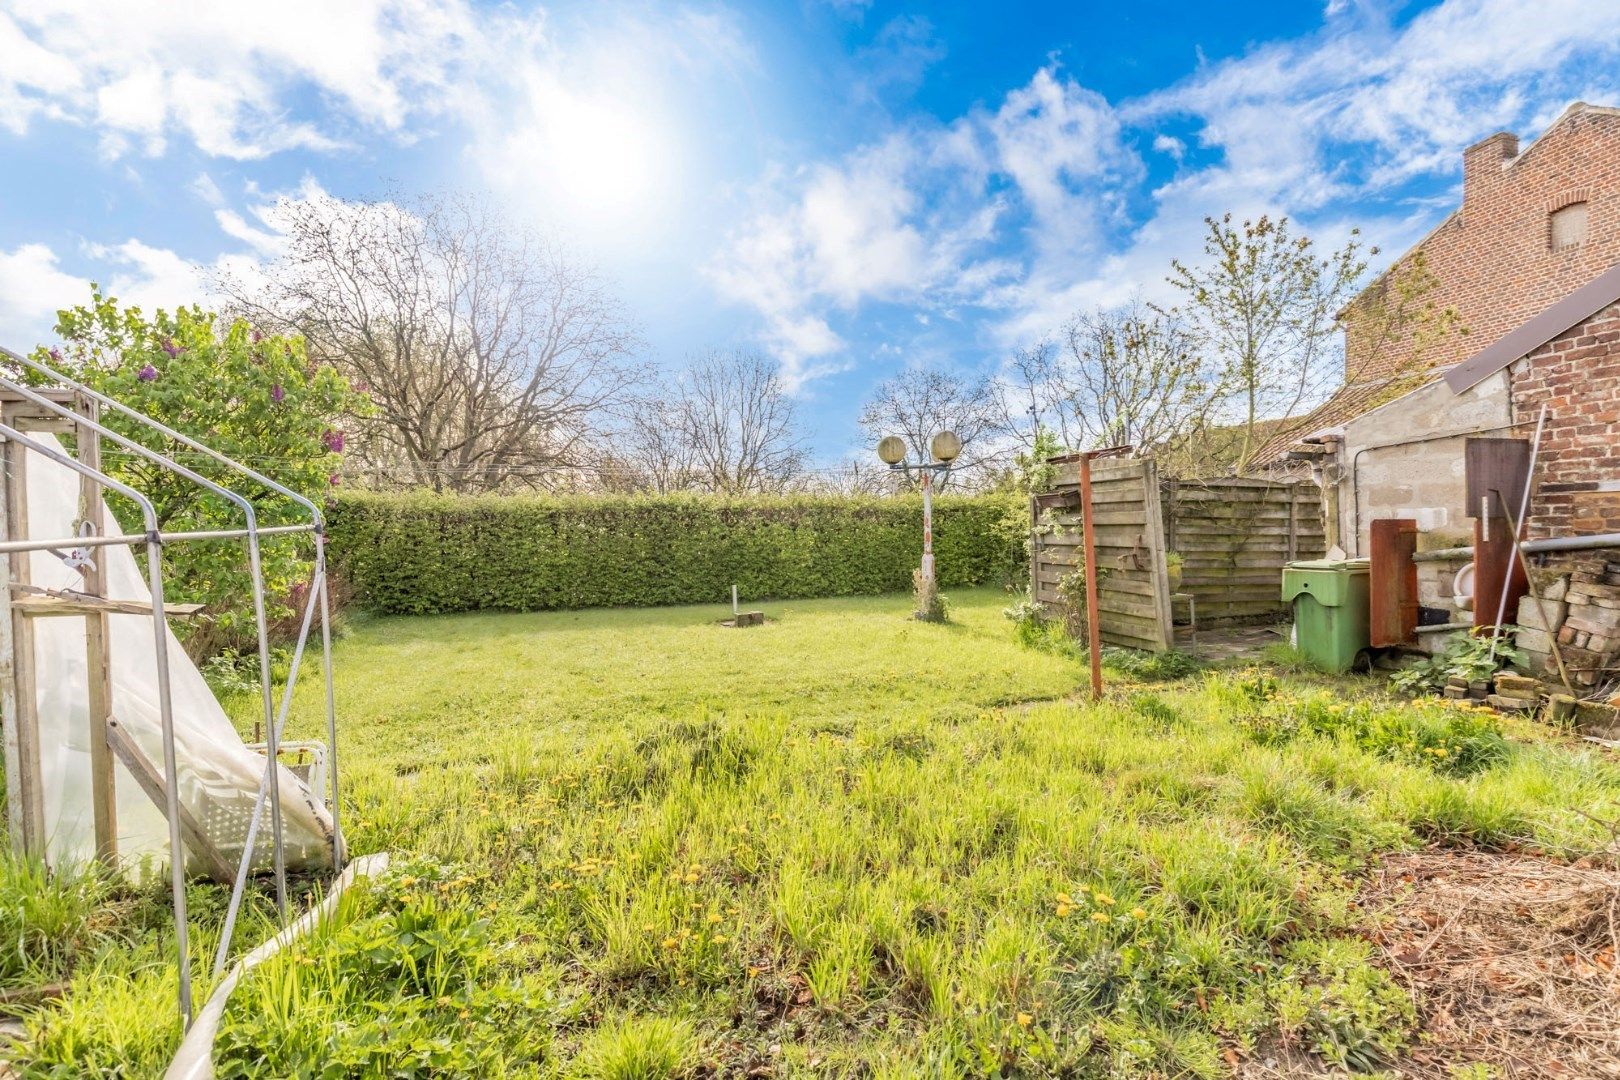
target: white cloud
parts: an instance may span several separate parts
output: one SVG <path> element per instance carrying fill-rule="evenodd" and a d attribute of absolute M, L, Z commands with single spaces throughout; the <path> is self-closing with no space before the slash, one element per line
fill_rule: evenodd
<path fill-rule="evenodd" d="M 412 117 L 433 116 L 455 99 L 457 81 L 452 75 L 476 34 L 476 20 L 465 0 L 285 0 L 272 4 L 177 2 L 173 0 L 40 0 L 0 15 L 0 123 L 21 134 L 38 117 L 62 118 L 97 128 L 106 154 L 163 154 L 171 134 L 184 134 L 206 154 L 247 160 L 292 147 L 329 149 L 342 143 L 354 125 L 398 134 Z M 291 119 L 290 99 L 299 94 L 316 98 L 316 119 Z"/>
<path fill-rule="evenodd" d="M 986 347 L 997 350 L 1044 335 L 1078 308 L 1119 303 L 1136 293 L 1163 296 L 1170 260 L 1200 257 L 1205 215 L 1293 214 L 1325 245 L 1343 242 L 1353 222 L 1390 254 L 1420 236 L 1446 208 L 1411 203 L 1407 188 L 1416 178 L 1456 177 L 1465 145 L 1499 128 L 1535 134 L 1576 96 L 1602 101 L 1620 51 L 1620 5 L 1571 1 L 1450 0 L 1397 25 L 1382 4 L 1330 3 L 1321 32 L 1209 65 L 1162 91 L 1115 105 L 1051 67 L 1043 69 L 990 112 L 975 110 L 948 124 L 902 130 L 834 160 L 800 168 L 762 187 L 752 216 L 733 232 L 710 274 L 722 296 L 757 308 L 790 370 L 812 356 L 826 362 L 848 355 L 862 304 L 902 302 L 922 313 L 978 308 Z M 1174 178 L 1142 191 L 1140 164 L 1129 149 L 1138 139 L 1178 163 Z M 781 328 L 812 320 L 817 328 L 810 353 Z M 1202 152 L 1190 156 L 1181 128 L 1189 129 Z"/>
<path fill-rule="evenodd" d="M 0 250 L 0 344 L 19 352 L 26 352 L 45 339 L 54 323 L 54 313 L 59 309 L 82 301 L 87 294 L 87 281 L 59 269 L 57 256 L 46 244 L 22 244 L 11 252 Z"/>
<path fill-rule="evenodd" d="M 871 301 L 903 303 L 951 314 L 962 305 L 996 305 L 1027 274 L 1022 258 L 999 250 L 1011 231 L 1026 231 L 1034 247 L 1065 261 L 1081 258 L 1096 240 L 1099 226 L 1118 211 L 1109 187 L 1138 168 L 1105 101 L 1053 69 L 1043 68 L 992 111 L 976 110 L 951 124 L 904 129 L 842 158 L 771 178 L 757 194 L 759 209 L 731 233 L 726 249 L 709 265 L 709 277 L 724 298 L 754 307 L 764 317 L 766 342 L 776 350 L 790 383 L 850 365 L 849 358 L 832 358 L 847 345 L 830 321 Z"/>

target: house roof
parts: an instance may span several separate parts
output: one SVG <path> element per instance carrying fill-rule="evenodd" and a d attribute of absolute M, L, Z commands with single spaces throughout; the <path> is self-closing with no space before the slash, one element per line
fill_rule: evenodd
<path fill-rule="evenodd" d="M 1620 299 L 1620 262 L 1596 278 L 1566 295 L 1539 313 L 1446 372 L 1445 379 L 1454 393 L 1461 393 L 1499 371 Z"/>
<path fill-rule="evenodd" d="M 1325 402 L 1314 410 L 1275 430 L 1267 440 L 1251 457 L 1250 467 L 1265 468 L 1282 463 L 1288 452 L 1308 437 L 1337 428 L 1351 420 L 1436 380 L 1440 373 L 1433 369 L 1398 374 L 1385 379 L 1343 386 Z"/>

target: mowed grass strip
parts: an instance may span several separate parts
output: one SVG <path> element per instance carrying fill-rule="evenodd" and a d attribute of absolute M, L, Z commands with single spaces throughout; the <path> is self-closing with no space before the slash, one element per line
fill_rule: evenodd
<path fill-rule="evenodd" d="M 1424 844 L 1529 845 L 1563 857 L 1603 846 L 1620 797 L 1620 771 L 1580 745 L 1444 707 L 1331 697 L 1306 677 L 1224 672 L 1151 688 L 1126 686 L 1095 707 L 1071 699 L 1084 674 L 1074 661 L 1015 645 L 1000 593 L 953 595 L 953 626 L 907 622 L 905 597 L 766 605 L 776 621 L 759 630 L 719 629 L 715 608 L 384 620 L 360 625 L 339 647 L 348 830 L 357 851 L 392 849 L 406 858 L 344 925 L 248 984 L 232 1016 L 230 1075 L 288 1075 L 340 1058 L 347 1073 L 579 1076 L 1220 1076 L 1234 1055 L 1277 1039 L 1349 1068 L 1394 1061 L 1413 1037 L 1413 1005 L 1376 966 L 1354 927 L 1354 876 L 1381 852 Z M 42 1063 L 80 1060 L 113 1036 L 95 1026 L 96 982 L 83 983 L 62 1010 L 33 1020 Z M 320 714 L 312 685 L 298 720 L 312 732 Z"/>

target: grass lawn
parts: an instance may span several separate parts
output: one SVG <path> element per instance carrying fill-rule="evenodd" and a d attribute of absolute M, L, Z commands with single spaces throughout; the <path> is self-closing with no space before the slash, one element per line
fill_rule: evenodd
<path fill-rule="evenodd" d="M 232 998 L 222 1075 L 851 1076 L 1225 1076 L 1259 1047 L 1284 1046 L 1342 1066 L 1377 1067 L 1399 1060 L 1416 1037 L 1414 1004 L 1378 963 L 1354 901 L 1359 875 L 1385 853 L 1431 845 L 1520 848 L 1569 859 L 1604 847 L 1620 801 L 1620 770 L 1581 743 L 1464 710 L 1391 701 L 1370 684 L 1234 669 L 1151 686 L 1119 681 L 1102 705 L 1076 699 L 1085 673 L 1074 660 L 1017 644 L 1001 592 L 955 592 L 948 627 L 908 622 L 905 596 L 770 604 L 766 628 L 722 630 L 714 608 L 389 619 L 360 622 L 337 647 L 346 822 L 353 850 L 399 853 L 386 878 L 354 892 L 331 927 L 258 973 Z M 174 1041 L 161 897 L 92 881 L 43 884 L 7 863 L 8 903 L 50 904 L 51 949 L 9 926 L 0 975 L 9 985 L 71 975 L 64 1001 L 30 1016 L 25 1073 L 156 1072 Z M 196 886 L 197 955 L 211 951 L 224 890 Z M 306 686 L 293 736 L 318 733 L 318 685 Z M 262 907 L 236 944 L 247 948 L 265 935 Z"/>

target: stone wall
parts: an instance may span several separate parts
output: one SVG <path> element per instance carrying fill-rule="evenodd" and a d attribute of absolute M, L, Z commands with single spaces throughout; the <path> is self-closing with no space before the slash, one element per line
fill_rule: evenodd
<path fill-rule="evenodd" d="M 1560 675 L 1560 660 L 1574 690 L 1583 694 L 1603 689 L 1620 676 L 1620 548 L 1594 552 L 1578 552 L 1550 556 L 1546 565 L 1534 571 L 1531 595 L 1522 598 L 1517 615 L 1517 645 L 1529 655 L 1532 674 Z"/>
<path fill-rule="evenodd" d="M 1426 351 L 1419 362 L 1426 367 L 1450 367 L 1492 342 L 1620 261 L 1620 110 L 1576 104 L 1521 154 L 1517 137 L 1505 132 L 1492 135 L 1464 152 L 1463 204 L 1417 246 L 1439 284 L 1424 300 L 1455 309 L 1467 334 L 1452 334 Z M 1347 311 L 1346 383 L 1359 383 L 1401 371 L 1413 361 L 1411 340 L 1379 338 L 1367 328 L 1378 320 L 1356 317 L 1382 301 L 1388 273 L 1355 300 Z M 1579 201 L 1587 206 L 1586 236 L 1583 243 L 1554 248 L 1550 216 Z"/>

